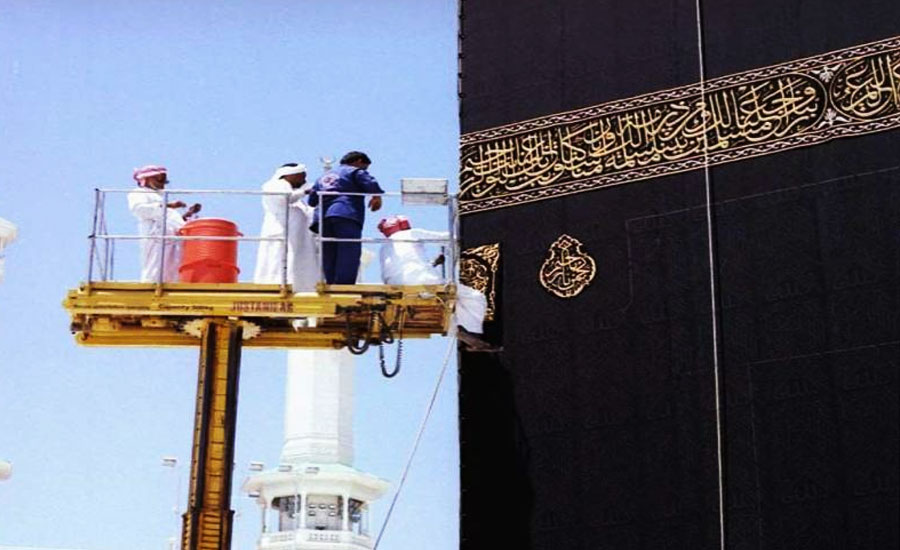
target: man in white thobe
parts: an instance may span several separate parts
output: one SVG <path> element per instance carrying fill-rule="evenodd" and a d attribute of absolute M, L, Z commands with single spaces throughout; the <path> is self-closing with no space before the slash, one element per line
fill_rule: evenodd
<path fill-rule="evenodd" d="M 284 240 L 287 235 L 287 284 L 291 285 L 294 292 L 314 292 L 318 278 L 318 265 L 314 235 L 309 229 L 314 209 L 301 200 L 305 194 L 303 187 L 306 183 L 306 169 L 303 164 L 289 163 L 277 169 L 271 178 L 262 185 L 262 191 L 273 194 L 262 195 L 264 215 L 260 237 L 280 239 L 276 241 L 260 241 L 253 281 L 258 284 L 282 284 L 285 257 Z"/>
<path fill-rule="evenodd" d="M 383 244 L 380 251 L 381 270 L 384 283 L 394 285 L 437 285 L 445 282 L 443 277 L 436 267 L 444 258 L 432 262 L 427 258 L 424 240 L 449 240 L 449 233 L 413 228 L 405 216 L 393 216 L 380 221 L 378 229 L 393 242 Z M 457 297 L 455 317 L 459 326 L 457 336 L 471 351 L 500 351 L 476 335 L 483 333 L 483 322 L 487 307 L 486 297 L 476 290 L 460 283 L 457 287 Z"/>
<path fill-rule="evenodd" d="M 134 170 L 133 177 L 141 189 L 130 192 L 127 197 L 130 212 L 137 218 L 140 237 L 145 237 L 140 240 L 141 264 L 140 282 L 160 282 L 160 269 L 163 269 L 162 282 L 174 282 L 178 280 L 178 272 L 181 261 L 181 241 L 167 241 L 163 243 L 159 236 L 174 236 L 190 217 L 200 210 L 200 204 L 194 204 L 183 215 L 177 210 L 187 205 L 181 201 L 174 201 L 164 204 L 163 189 L 168 182 L 166 168 L 158 165 L 149 165 Z"/>

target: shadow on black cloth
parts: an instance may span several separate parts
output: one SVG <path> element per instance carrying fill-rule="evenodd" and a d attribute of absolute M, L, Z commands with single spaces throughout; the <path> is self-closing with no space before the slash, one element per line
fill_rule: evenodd
<path fill-rule="evenodd" d="M 461 486 L 460 549 L 467 550 L 495 547 L 498 534 L 503 536 L 503 547 L 522 549 L 531 548 L 531 528 L 534 498 L 529 475 L 529 451 L 516 410 L 512 378 L 502 363 L 502 354 L 464 353 L 465 361 L 460 361 L 459 380 L 460 420 Z M 478 411 L 477 426 L 466 420 L 463 411 Z"/>

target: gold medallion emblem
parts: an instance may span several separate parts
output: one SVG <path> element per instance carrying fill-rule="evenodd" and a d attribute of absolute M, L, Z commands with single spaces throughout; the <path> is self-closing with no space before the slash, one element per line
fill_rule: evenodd
<path fill-rule="evenodd" d="M 496 307 L 496 280 L 500 256 L 499 243 L 495 243 L 467 249 L 461 253 L 459 278 L 460 282 L 484 294 L 487 299 L 487 308 L 485 319 L 489 321 L 494 319 Z"/>
<path fill-rule="evenodd" d="M 582 292 L 592 281 L 596 273 L 596 264 L 593 258 L 582 250 L 582 243 L 573 237 L 563 234 L 549 247 L 549 255 L 542 265 L 539 275 L 540 282 L 547 291 L 561 298 L 572 298 Z"/>

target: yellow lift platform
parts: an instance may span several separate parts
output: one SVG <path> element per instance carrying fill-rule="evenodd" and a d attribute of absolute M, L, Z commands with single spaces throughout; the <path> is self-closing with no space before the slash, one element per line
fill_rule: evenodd
<path fill-rule="evenodd" d="M 103 213 L 106 194 L 123 190 L 97 190 L 87 282 L 68 292 L 63 304 L 71 316 L 71 331 L 79 345 L 141 347 L 196 346 L 200 349 L 188 506 L 183 516 L 181 550 L 229 550 L 234 516 L 230 506 L 241 348 L 346 348 L 361 355 L 371 344 L 376 346 L 398 340 L 448 334 L 456 297 L 455 283 L 430 286 L 352 285 L 318 285 L 316 292 L 293 293 L 289 284 L 209 283 L 147 283 L 108 281 L 110 248 L 100 252 L 101 282 L 92 279 L 98 240 L 136 238 L 107 234 Z M 455 244 L 455 201 L 445 193 L 437 198 L 450 206 L 450 263 L 452 272 Z"/>
<path fill-rule="evenodd" d="M 354 285 L 320 285 L 321 291 L 314 293 L 285 293 L 282 286 L 239 283 L 230 284 L 94 282 L 69 291 L 63 305 L 71 314 L 71 329 L 78 344 L 90 346 L 147 346 L 152 347 L 197 346 L 202 335 L 202 323 L 212 319 L 234 322 L 242 326 L 242 346 L 262 348 L 341 348 L 350 343 L 367 342 L 378 345 L 385 330 L 404 338 L 422 338 L 447 334 L 456 291 L 454 284 L 425 286 Z"/>
<path fill-rule="evenodd" d="M 320 292 L 294 294 L 280 285 L 232 284 L 94 282 L 69 291 L 63 305 L 71 313 L 71 329 L 78 344 L 90 346 L 198 346 L 200 350 L 188 507 L 183 517 L 182 548 L 186 550 L 227 550 L 230 546 L 233 517 L 230 503 L 241 348 L 245 347 L 268 348 L 340 348 L 349 346 L 357 350 L 401 338 L 420 338 L 447 334 L 455 300 L 455 286 L 320 285 Z"/>

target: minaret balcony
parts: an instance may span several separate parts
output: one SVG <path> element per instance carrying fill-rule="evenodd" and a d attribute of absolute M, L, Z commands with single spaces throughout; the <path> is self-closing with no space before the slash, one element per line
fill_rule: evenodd
<path fill-rule="evenodd" d="M 294 531 L 263 533 L 259 539 L 258 550 L 293 550 L 297 548 L 321 548 L 325 550 L 367 550 L 372 548 L 374 540 L 366 535 L 362 535 L 349 531 L 299 529 Z"/>

